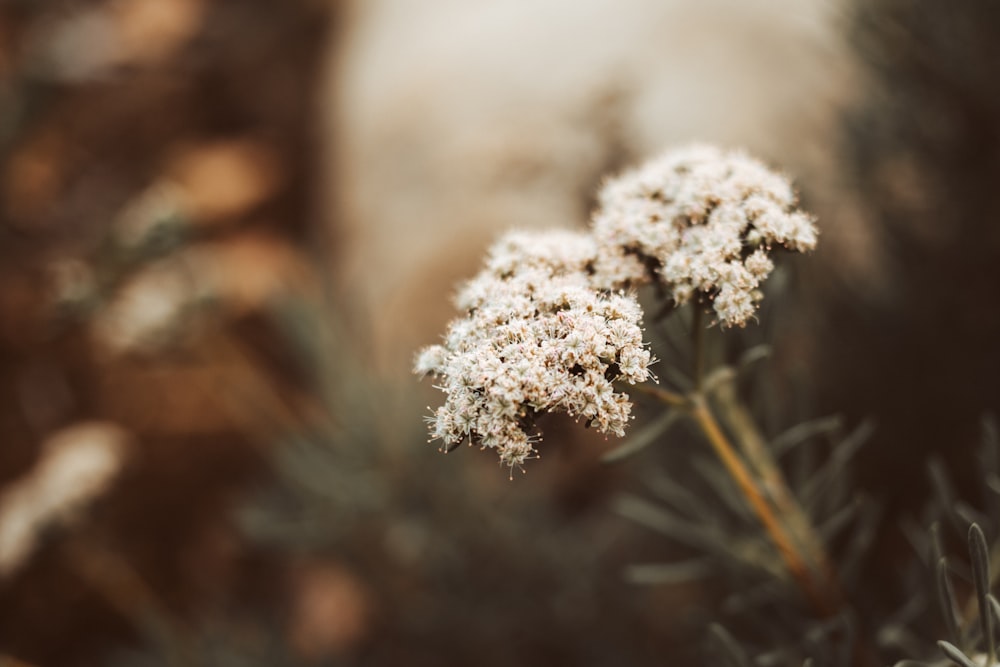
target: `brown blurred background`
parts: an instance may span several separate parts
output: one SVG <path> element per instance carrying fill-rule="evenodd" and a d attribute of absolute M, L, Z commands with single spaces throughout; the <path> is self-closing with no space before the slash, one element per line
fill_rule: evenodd
<path fill-rule="evenodd" d="M 743 147 L 793 175 L 807 207 L 819 215 L 823 243 L 772 331 L 787 349 L 775 363 L 797 381 L 786 414 L 842 412 L 849 424 L 872 415 L 881 425 L 862 459 L 862 484 L 899 513 L 921 503 L 925 454 L 935 451 L 966 476 L 981 414 L 998 406 L 997 230 L 1000 118 L 995 88 L 997 11 L 974 1 L 943 23 L 934 3 L 777 2 L 605 0 L 463 1 L 3 0 L 0 17 L 0 663 L 13 665 L 176 664 L 682 664 L 699 653 L 699 628 L 722 612 L 704 603 L 714 582 L 645 588 L 627 584 L 620 573 L 632 561 L 670 559 L 670 545 L 610 512 L 611 499 L 638 477 L 643 461 L 610 468 L 598 462 L 610 444 L 559 421 L 547 431 L 543 458 L 510 483 L 488 454 L 460 451 L 444 460 L 426 443 L 420 416 L 438 393 L 408 375 L 414 349 L 435 341 L 450 315 L 454 283 L 474 272 L 490 239 L 507 227 L 584 226 L 602 177 L 679 142 L 698 140 Z"/>

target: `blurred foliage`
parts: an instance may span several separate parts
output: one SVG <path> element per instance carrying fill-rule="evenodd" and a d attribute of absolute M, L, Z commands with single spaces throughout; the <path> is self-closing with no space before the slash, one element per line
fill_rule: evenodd
<path fill-rule="evenodd" d="M 975 440 L 979 415 L 1000 405 L 1000 347 L 1000 311 L 991 307 L 1000 278 L 1000 228 L 997 224 L 1000 206 L 993 184 L 1000 178 L 1000 94 L 995 83 L 1000 72 L 997 35 L 1000 31 L 1000 9 L 995 2 L 975 0 L 947 7 L 934 1 L 850 2 L 848 32 L 860 71 L 856 94 L 844 113 L 840 170 L 846 191 L 858 201 L 861 215 L 879 247 L 880 284 L 830 292 L 816 332 L 823 353 L 815 369 L 823 405 L 857 419 L 872 415 L 880 423 L 871 448 L 862 455 L 860 482 L 871 491 L 882 487 L 888 474 L 900 482 L 891 488 L 890 513 L 919 502 L 929 489 L 923 474 L 924 457 L 936 451 L 965 479 L 976 476 L 969 447 Z M 834 273 L 827 279 L 847 283 Z"/>
<path fill-rule="evenodd" d="M 301 278 L 319 232 L 310 223 L 316 144 L 310 124 L 324 44 L 337 15 L 334 6 L 313 2 L 216 2 L 144 0 L 137 2 L 5 2 L 0 5 L 0 397 L 0 476 L 4 491 L 30 487 L 53 437 L 79 424 L 116 424 L 130 439 L 128 455 L 102 493 L 59 524 L 44 525 L 31 559 L 0 583 L 0 652 L 43 665 L 95 664 L 110 649 L 147 632 L 149 621 L 172 627 L 207 609 L 272 601 L 281 583 L 262 575 L 276 567 L 240 537 L 231 513 L 249 483 L 266 475 L 269 446 L 243 430 L 228 394 L 246 376 L 292 392 L 297 380 L 286 373 L 275 333 L 262 314 L 268 302 Z"/>

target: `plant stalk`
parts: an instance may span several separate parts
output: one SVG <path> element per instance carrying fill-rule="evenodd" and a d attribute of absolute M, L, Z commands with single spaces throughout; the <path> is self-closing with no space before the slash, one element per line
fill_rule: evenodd
<path fill-rule="evenodd" d="M 789 572 L 818 613 L 824 616 L 831 616 L 840 608 L 839 599 L 831 594 L 833 589 L 821 580 L 817 580 L 817 572 L 809 565 L 809 560 L 796 543 L 780 514 L 761 490 L 753 474 L 729 440 L 709 408 L 704 396 L 696 394 L 691 397 L 689 412 L 707 438 L 713 449 L 746 498 L 783 559 Z"/>
<path fill-rule="evenodd" d="M 748 410 L 738 398 L 733 383 L 726 382 L 721 384 L 715 394 L 723 419 L 737 436 L 737 443 L 768 498 L 783 519 L 798 547 L 804 552 L 811 569 L 824 581 L 828 583 L 834 598 L 843 597 L 836 589 L 837 576 L 822 541 L 816 533 L 807 515 L 789 489 L 787 483 Z"/>

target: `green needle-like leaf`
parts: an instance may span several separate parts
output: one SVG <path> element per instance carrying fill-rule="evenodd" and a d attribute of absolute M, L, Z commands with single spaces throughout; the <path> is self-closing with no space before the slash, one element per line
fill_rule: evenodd
<path fill-rule="evenodd" d="M 988 601 L 990 580 L 989 569 L 989 551 L 984 534 L 979 525 L 974 523 L 970 526 L 968 535 L 970 556 L 972 563 L 972 576 L 978 604 L 981 629 L 987 648 L 987 665 L 993 665 L 995 658 L 995 641 L 992 628 L 992 615 Z"/>

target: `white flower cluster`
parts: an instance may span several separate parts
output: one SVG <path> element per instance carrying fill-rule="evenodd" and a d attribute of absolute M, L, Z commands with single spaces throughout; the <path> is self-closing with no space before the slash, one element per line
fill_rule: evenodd
<path fill-rule="evenodd" d="M 432 439 L 442 440 L 446 451 L 466 441 L 499 450 L 501 461 L 514 468 L 533 455 L 538 435 L 530 433 L 537 414 L 560 411 L 621 437 L 632 410 L 627 394 L 615 391 L 614 380 L 636 383 L 649 379 L 650 355 L 642 340 L 641 307 L 628 289 L 656 280 L 667 287 L 678 306 L 698 295 L 710 302 L 723 326 L 744 325 L 753 315 L 761 296 L 758 288 L 774 267 L 768 253 L 775 244 L 800 252 L 815 247 L 817 232 L 811 217 L 795 209 L 796 198 L 787 179 L 744 154 L 697 145 L 669 153 L 604 185 L 590 235 L 565 231 L 508 234 L 491 249 L 485 270 L 465 285 L 455 301 L 466 316 L 450 323 L 444 343 L 424 349 L 417 357 L 415 372 L 435 375 L 448 398 L 430 419 Z"/>
<path fill-rule="evenodd" d="M 641 307 L 632 295 L 597 290 L 592 286 L 587 268 L 594 260 L 597 250 L 589 236 L 567 232 L 551 232 L 538 234 L 516 233 L 508 235 L 493 247 L 485 270 L 465 286 L 456 300 L 467 316 L 450 323 L 444 344 L 428 347 L 418 355 L 415 371 L 436 376 L 448 398 L 431 419 L 431 438 L 442 440 L 447 450 L 465 441 L 497 449 L 502 462 L 514 468 L 532 456 L 538 436 L 530 432 L 537 414 L 563 411 L 596 427 L 599 431 L 622 436 L 632 408 L 627 395 L 616 391 L 612 381 L 641 382 L 649 378 L 650 355 L 642 340 Z"/>
<path fill-rule="evenodd" d="M 795 208 L 797 200 L 788 180 L 742 152 L 727 152 L 711 146 L 695 145 L 671 152 L 606 183 L 599 196 L 600 207 L 593 220 L 593 233 L 602 257 L 597 264 L 608 285 L 638 284 L 650 278 L 663 282 L 679 306 L 698 293 L 711 301 L 718 319 L 724 326 L 743 325 L 754 313 L 761 294 L 758 288 L 774 267 L 767 253 L 774 244 L 798 251 L 814 249 L 818 233 L 811 217 Z"/>

